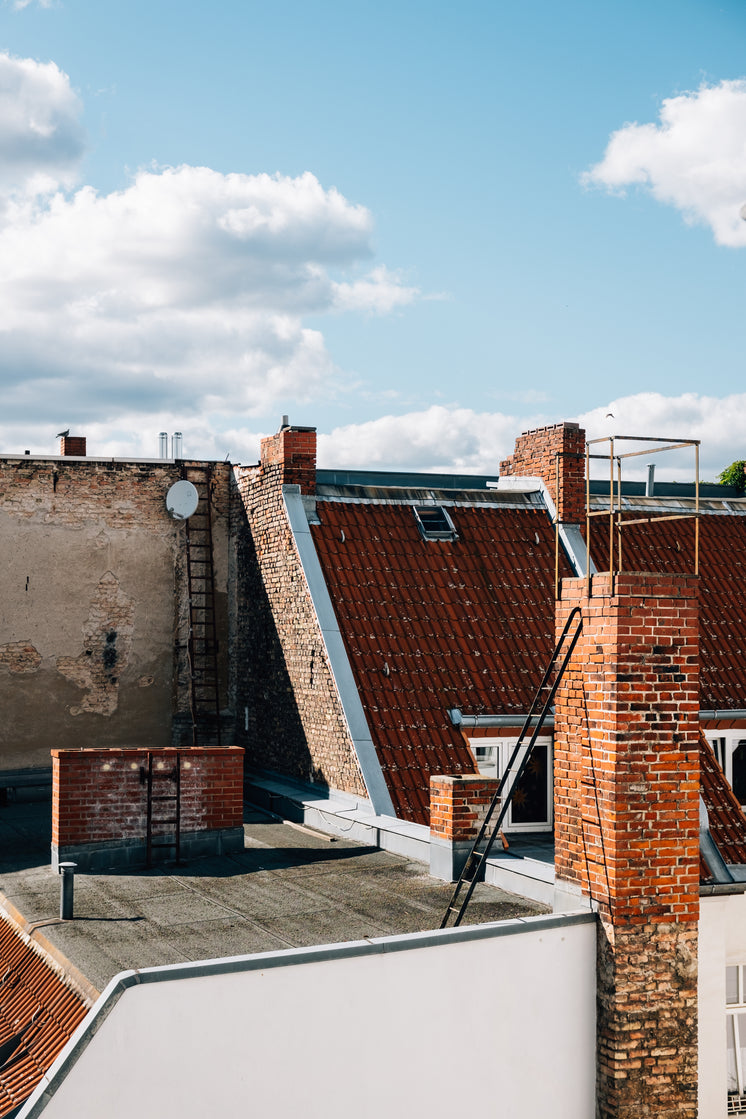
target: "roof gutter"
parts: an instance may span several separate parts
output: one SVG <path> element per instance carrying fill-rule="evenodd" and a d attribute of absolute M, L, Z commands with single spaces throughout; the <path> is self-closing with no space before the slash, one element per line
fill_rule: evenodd
<path fill-rule="evenodd" d="M 459 728 L 501 728 L 521 727 L 526 723 L 527 715 L 518 713 L 512 714 L 491 714 L 467 715 L 457 708 L 450 708 L 447 712 L 452 725 Z M 706 722 L 719 719 L 746 719 L 746 709 L 734 709 L 729 711 L 711 710 L 699 710 L 699 722 Z M 550 727 L 554 726 L 554 714 L 548 714 L 544 720 L 544 725 Z M 530 720 L 532 726 L 538 725 L 539 715 Z"/>
<path fill-rule="evenodd" d="M 496 728 L 500 727 L 513 728 L 523 727 L 527 718 L 526 714 L 478 715 L 465 715 L 457 708 L 448 709 L 448 715 L 453 726 L 459 728 Z M 547 715 L 543 721 L 543 726 L 554 726 L 554 715 Z M 539 714 L 531 720 L 531 725 L 536 726 L 539 722 Z"/>

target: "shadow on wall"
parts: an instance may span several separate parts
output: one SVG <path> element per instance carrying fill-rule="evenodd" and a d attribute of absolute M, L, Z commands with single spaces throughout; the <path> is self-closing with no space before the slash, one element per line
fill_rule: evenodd
<path fill-rule="evenodd" d="M 314 765 L 270 602 L 263 582 L 255 546 L 243 506 L 236 501 L 236 517 L 241 519 L 239 527 L 234 530 L 236 585 L 236 597 L 231 670 L 236 724 L 235 743 L 245 748 L 246 767 L 270 770 L 307 782 L 328 787 L 323 771 Z"/>

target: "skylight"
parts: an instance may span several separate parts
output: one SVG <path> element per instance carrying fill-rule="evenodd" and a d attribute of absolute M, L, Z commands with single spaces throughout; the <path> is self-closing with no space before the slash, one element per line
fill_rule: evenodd
<path fill-rule="evenodd" d="M 444 507 L 436 505 L 413 506 L 413 511 L 421 534 L 425 540 L 457 540 L 458 536 L 454 525 L 448 513 Z"/>

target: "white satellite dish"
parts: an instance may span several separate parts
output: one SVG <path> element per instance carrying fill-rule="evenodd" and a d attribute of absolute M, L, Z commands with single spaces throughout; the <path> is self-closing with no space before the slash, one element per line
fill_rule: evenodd
<path fill-rule="evenodd" d="M 168 491 L 166 498 L 166 507 L 169 514 L 173 519 L 179 521 L 188 519 L 196 511 L 199 501 L 199 495 L 197 489 L 190 481 L 183 479 L 174 483 Z"/>

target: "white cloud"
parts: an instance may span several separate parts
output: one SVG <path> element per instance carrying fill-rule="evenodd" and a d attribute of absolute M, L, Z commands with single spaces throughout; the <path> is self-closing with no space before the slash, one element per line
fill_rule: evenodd
<path fill-rule="evenodd" d="M 569 419 L 580 423 L 590 440 L 610 436 L 644 436 L 655 438 L 700 440 L 700 477 L 713 482 L 721 470 L 732 461 L 746 457 L 746 392 L 719 398 L 687 393 L 673 398 L 657 393 L 643 393 L 615 399 L 578 417 L 532 413 L 512 415 L 474 411 L 466 408 L 433 406 L 425 410 L 343 426 L 319 437 L 319 466 L 327 468 L 365 468 L 385 470 L 445 471 L 496 475 L 500 461 L 512 453 L 516 437 L 524 430 Z M 655 462 L 657 478 L 691 482 L 695 474 L 693 449 L 655 454 L 655 444 L 623 442 L 616 443 L 617 452 L 642 449 L 650 453 L 625 461 L 622 476 L 628 480 L 644 477 L 648 462 Z M 598 463 L 592 476 L 608 478 L 608 467 Z M 601 454 L 608 454 L 608 443 L 595 448 Z"/>
<path fill-rule="evenodd" d="M 335 190 L 325 190 L 310 172 L 300 176 L 221 174 L 207 168 L 183 167 L 140 172 L 128 188 L 102 197 L 91 186 L 42 200 L 13 200 L 0 221 L 0 375 L 6 420 L 36 413 L 37 420 L 73 414 L 86 421 L 105 416 L 112 422 L 136 409 L 147 415 L 167 408 L 175 414 L 256 414 L 289 397 L 301 402 L 330 389 L 338 375 L 319 331 L 304 326 L 303 317 L 339 310 L 339 283 L 331 276 L 370 257 L 371 216 L 364 207 L 352 204 Z M 387 272 L 375 272 L 368 295 L 360 288 L 354 307 L 377 310 L 413 299 L 412 293 Z"/>
<path fill-rule="evenodd" d="M 623 191 L 626 186 L 639 185 L 649 190 L 655 198 L 678 209 L 688 223 L 700 223 L 709 226 L 718 245 L 746 247 L 746 224 L 738 214 L 746 199 L 746 78 L 708 86 L 664 100 L 660 110 L 660 123 L 628 123 L 612 134 L 602 160 L 581 177 L 585 184 L 605 187 L 611 191 Z"/>
<path fill-rule="evenodd" d="M 688 393 L 673 397 L 649 391 L 617 399 L 577 417 L 590 439 L 610 436 L 641 436 L 700 440 L 700 475 L 703 480 L 715 481 L 719 473 L 734 460 L 746 458 L 746 392 L 717 397 Z M 670 480 L 689 481 L 694 478 L 694 452 L 686 450 L 647 455 L 624 463 L 624 478 L 642 477 L 648 461 L 656 463 L 656 476 Z M 638 449 L 634 443 L 616 443 L 619 452 Z M 608 453 L 608 445 L 600 444 L 599 453 Z M 645 444 L 645 450 L 652 451 L 652 446 Z"/>
<path fill-rule="evenodd" d="M 478 413 L 470 409 L 435 405 L 423 411 L 396 416 L 390 415 L 364 423 L 341 427 L 319 438 L 319 465 L 323 467 L 366 467 L 386 470 L 445 471 L 496 474 L 500 459 L 512 452 L 515 438 L 521 429 L 521 421 L 515 417 L 497 413 Z M 529 418 L 522 423 L 534 426 L 543 420 Z"/>
<path fill-rule="evenodd" d="M 335 306 L 340 310 L 367 310 L 382 314 L 389 313 L 398 307 L 410 304 L 420 296 L 419 289 L 405 286 L 400 274 L 392 272 L 382 265 L 375 268 L 364 278 L 352 282 L 335 284 Z"/>
<path fill-rule="evenodd" d="M 82 105 L 71 87 L 69 79 L 53 62 L 45 63 L 13 57 L 6 52 L 0 52 L 0 191 L 19 190 L 48 190 L 58 184 L 69 184 L 74 181 L 85 146 L 84 132 L 80 123 Z"/>

